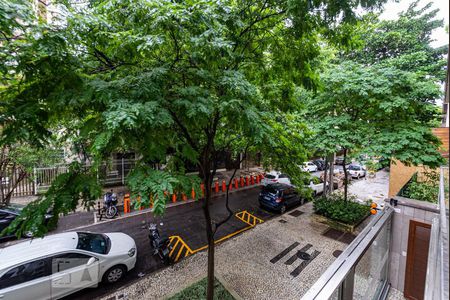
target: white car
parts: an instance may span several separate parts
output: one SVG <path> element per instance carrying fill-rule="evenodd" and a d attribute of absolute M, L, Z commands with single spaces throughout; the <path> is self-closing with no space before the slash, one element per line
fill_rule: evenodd
<path fill-rule="evenodd" d="M 352 164 L 347 167 L 348 173 L 352 178 L 358 178 L 365 177 L 366 175 L 366 170 L 363 166 L 354 164 Z"/>
<path fill-rule="evenodd" d="M 288 176 L 287 175 L 277 171 L 272 171 L 270 172 L 265 174 L 265 175 L 262 181 L 262 184 L 265 186 L 269 184 L 275 183 L 279 183 L 291 185 L 291 182 Z"/>
<path fill-rule="evenodd" d="M 303 164 L 301 167 L 302 170 L 306 172 L 314 172 L 318 171 L 318 168 L 313 162 L 309 161 L 304 163 Z"/>
<path fill-rule="evenodd" d="M 0 250 L 0 299 L 5 300 L 28 299 L 38 300 L 43 299 L 58 299 L 88 287 L 96 287 L 100 281 L 111 283 L 116 282 L 122 278 L 126 272 L 134 268 L 137 254 L 135 241 L 129 236 L 123 233 L 112 233 L 66 232 L 26 241 L 4 248 Z"/>

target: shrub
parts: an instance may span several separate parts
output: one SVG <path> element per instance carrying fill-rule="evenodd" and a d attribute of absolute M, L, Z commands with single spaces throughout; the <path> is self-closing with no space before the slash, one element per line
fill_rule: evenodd
<path fill-rule="evenodd" d="M 206 277 L 176 294 L 167 300 L 180 300 L 201 299 L 206 299 L 207 281 Z M 213 286 L 215 286 L 214 297 L 215 300 L 234 300 L 234 298 L 223 286 L 216 278 Z"/>
<path fill-rule="evenodd" d="M 418 181 L 417 173 L 412 176 L 411 180 L 404 188 L 401 194 L 404 198 L 405 197 L 412 199 L 420 200 L 433 203 L 437 203 L 438 199 L 439 191 L 439 175 L 435 172 L 425 172 L 424 175 L 423 181 Z"/>
<path fill-rule="evenodd" d="M 348 201 L 345 201 L 343 193 L 332 193 L 328 198 L 322 197 L 314 200 L 314 209 L 315 213 L 323 216 L 330 219 L 341 222 L 346 224 L 353 225 L 358 223 L 370 213 L 370 206 L 368 203 L 362 204 L 355 202 L 356 197 L 351 195 L 348 197 Z"/>

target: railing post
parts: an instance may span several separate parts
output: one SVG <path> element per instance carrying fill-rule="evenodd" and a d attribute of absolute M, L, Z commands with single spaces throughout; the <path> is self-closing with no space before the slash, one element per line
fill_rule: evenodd
<path fill-rule="evenodd" d="M 339 290 L 339 300 L 351 300 L 353 299 L 354 287 L 354 283 L 355 267 L 353 267 L 349 272 L 342 283 Z"/>
<path fill-rule="evenodd" d="M 33 169 L 33 183 L 34 187 L 33 187 L 34 189 L 33 194 L 36 195 L 37 195 L 37 174 L 35 166 Z"/>
<path fill-rule="evenodd" d="M 122 177 L 122 185 L 124 185 L 124 159 L 122 156 L 121 163 Z"/>

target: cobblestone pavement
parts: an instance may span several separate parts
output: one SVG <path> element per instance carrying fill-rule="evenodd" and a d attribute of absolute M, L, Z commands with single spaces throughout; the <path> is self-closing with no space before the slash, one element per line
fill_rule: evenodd
<path fill-rule="evenodd" d="M 260 224 L 254 228 L 216 247 L 216 272 L 224 282 L 226 286 L 243 299 L 297 299 L 301 297 L 335 259 L 333 252 L 344 249 L 346 244 L 323 236 L 322 233 L 328 229 L 326 225 L 316 222 L 312 214 L 312 203 L 308 203 L 293 210 L 304 212 L 296 217 L 287 213 Z M 164 298 L 186 287 L 205 276 L 207 259 L 206 250 L 188 258 L 175 265 L 153 273 L 135 283 L 108 296 L 103 299 L 126 294 L 129 299 L 159 299 Z"/>

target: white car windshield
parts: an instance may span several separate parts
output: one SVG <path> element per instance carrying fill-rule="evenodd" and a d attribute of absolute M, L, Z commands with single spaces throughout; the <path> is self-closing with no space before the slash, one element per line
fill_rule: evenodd
<path fill-rule="evenodd" d="M 109 239 L 106 235 L 93 233 L 81 232 L 77 232 L 78 236 L 78 243 L 76 248 L 82 250 L 102 254 L 106 254 L 109 252 L 111 244 Z"/>

